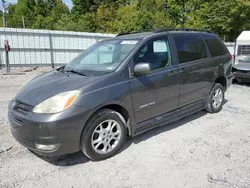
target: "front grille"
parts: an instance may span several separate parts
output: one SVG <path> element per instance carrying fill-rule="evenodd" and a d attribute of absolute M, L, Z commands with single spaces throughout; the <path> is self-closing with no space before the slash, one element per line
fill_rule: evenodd
<path fill-rule="evenodd" d="M 21 120 L 21 118 L 17 116 L 12 113 L 9 114 L 9 119 L 12 123 L 12 125 L 15 129 L 17 126 L 22 126 L 23 122 L 24 122 L 22 118 Z"/>
<path fill-rule="evenodd" d="M 27 115 L 29 111 L 30 112 L 33 108 L 33 106 L 28 105 L 19 101 L 15 101 L 14 110 L 24 115 Z"/>
<path fill-rule="evenodd" d="M 12 115 L 13 119 L 17 122 L 21 124 L 23 123 L 23 120 L 18 117 L 14 115 Z"/>

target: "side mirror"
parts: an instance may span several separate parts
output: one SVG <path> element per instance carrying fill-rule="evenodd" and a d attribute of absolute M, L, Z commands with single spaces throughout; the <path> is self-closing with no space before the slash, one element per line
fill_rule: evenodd
<path fill-rule="evenodd" d="M 151 73 L 151 67 L 150 63 L 146 62 L 143 62 L 136 64 L 134 68 L 134 72 L 133 72 L 135 76 L 140 76 L 147 75 Z"/>

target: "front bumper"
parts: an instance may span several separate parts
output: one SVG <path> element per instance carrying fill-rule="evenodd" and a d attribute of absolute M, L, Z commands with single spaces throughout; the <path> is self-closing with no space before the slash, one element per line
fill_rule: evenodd
<path fill-rule="evenodd" d="M 246 82 L 250 82 L 250 71 L 248 72 L 236 72 L 238 71 L 234 72 L 234 77 L 236 80 Z"/>
<path fill-rule="evenodd" d="M 85 109 L 80 107 L 74 106 L 67 110 L 63 112 L 56 114 L 36 114 L 30 111 L 26 114 L 21 113 L 15 109 L 14 105 L 15 101 L 11 101 L 9 106 L 9 110 L 8 115 L 12 134 L 17 141 L 24 146 L 29 149 L 39 154 L 49 156 L 57 156 L 75 152 L 79 151 L 80 147 L 80 139 L 84 121 L 83 118 L 85 113 Z"/>
<path fill-rule="evenodd" d="M 250 70 L 249 73 L 235 72 L 234 71 L 234 76 L 238 78 L 250 78 Z"/>

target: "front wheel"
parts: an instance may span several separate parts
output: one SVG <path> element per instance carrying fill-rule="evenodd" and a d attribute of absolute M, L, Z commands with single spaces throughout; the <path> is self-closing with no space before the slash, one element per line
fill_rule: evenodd
<path fill-rule="evenodd" d="M 103 109 L 95 114 L 86 125 L 86 126 L 82 134 L 81 143 L 81 150 L 86 156 L 92 160 L 96 161 L 103 160 L 110 157 L 114 156 L 121 148 L 125 142 L 126 138 L 126 127 L 123 120 L 119 117 L 122 117 L 116 112 L 112 110 L 108 109 Z"/>
<path fill-rule="evenodd" d="M 225 91 L 223 86 L 221 84 L 217 83 L 213 86 L 213 87 L 208 98 L 207 105 L 207 106 L 206 110 L 211 113 L 217 113 L 221 111 L 224 100 L 224 95 L 225 97 L 224 91 Z"/>

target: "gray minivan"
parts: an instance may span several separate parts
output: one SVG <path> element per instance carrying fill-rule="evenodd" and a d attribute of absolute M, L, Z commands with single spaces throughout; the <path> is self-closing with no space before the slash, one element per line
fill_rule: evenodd
<path fill-rule="evenodd" d="M 22 87 L 10 103 L 8 115 L 13 135 L 17 141 L 29 149 L 39 154 L 46 155 L 61 155 L 81 151 L 92 160 L 102 160 L 115 155 L 122 146 L 128 136 L 134 136 L 156 127 L 175 121 L 204 109 L 214 114 L 221 110 L 224 100 L 224 93 L 232 81 L 232 58 L 227 48 L 217 35 L 209 32 L 189 29 L 162 29 L 157 31 L 139 33 L 121 34 L 114 38 L 96 43 L 66 65 L 38 76 Z"/>

